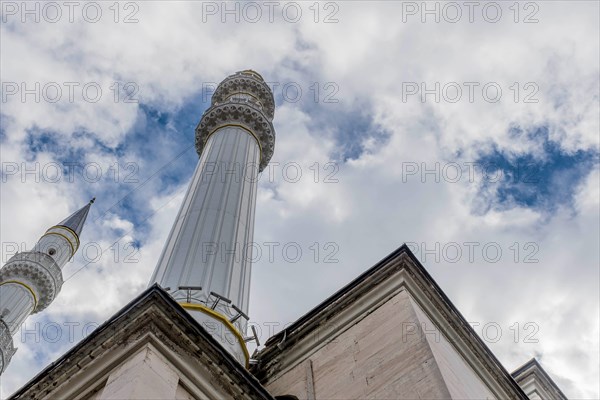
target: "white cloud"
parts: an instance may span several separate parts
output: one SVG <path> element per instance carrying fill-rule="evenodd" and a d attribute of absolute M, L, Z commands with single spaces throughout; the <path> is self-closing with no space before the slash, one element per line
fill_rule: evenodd
<path fill-rule="evenodd" d="M 27 131 L 33 127 L 56 132 L 59 143 L 85 150 L 85 160 L 107 168 L 119 158 L 100 149 L 95 140 L 113 149 L 128 142 L 129 130 L 145 128 L 138 105 L 114 101 L 109 87 L 115 80 L 137 83 L 140 100 L 164 111 L 174 111 L 208 82 L 218 82 L 227 74 L 250 67 L 260 71 L 268 81 L 302 81 L 303 99 L 297 103 L 279 101 L 275 122 L 277 137 L 272 179 L 263 172 L 257 202 L 255 242 L 300 243 L 304 256 L 296 263 L 287 262 L 279 247 L 272 261 L 265 255 L 253 266 L 251 320 L 291 322 L 404 242 L 432 247 L 471 241 L 499 244 L 504 254 L 500 262 L 487 262 L 479 251 L 472 263 L 464 253 L 457 263 L 416 254 L 467 319 L 483 324 L 494 321 L 503 328 L 502 341 L 487 344 L 510 371 L 537 353 L 570 398 L 598 398 L 598 173 L 593 171 L 577 189 L 573 209 L 560 207 L 548 218 L 536 210 L 521 207 L 475 215 L 471 207 L 478 199 L 479 183 L 463 178 L 457 184 L 406 174 L 407 165 L 473 161 L 492 145 L 513 153 L 532 152 L 542 158 L 544 149 L 529 140 L 506 134 L 512 123 L 527 128 L 545 125 L 564 151 L 598 149 L 598 3 L 539 3 L 538 24 L 514 24 L 509 9 L 500 23 L 421 23 L 417 17 L 401 24 L 401 2 L 339 3 L 338 23 L 316 23 L 307 5 L 300 23 L 289 23 L 278 14 L 274 23 L 221 23 L 217 15 L 202 23 L 201 2 L 141 3 L 137 24 L 116 24 L 107 18 L 98 23 L 23 24 L 12 22 L 2 25 L 2 82 L 98 82 L 105 92 L 100 102 L 22 103 L 17 95 L 3 103 L 2 163 L 25 161 Z M 188 184 L 170 186 L 166 192 L 152 179 L 131 202 L 149 218 L 144 232 L 129 215 L 120 215 L 118 206 L 96 221 L 104 211 L 137 185 L 109 182 L 38 182 L 20 172 L 1 184 L 2 241 L 32 245 L 44 230 L 87 202 L 90 191 L 99 197 L 84 233 L 84 241 L 105 251 L 101 259 L 92 263 L 81 254 L 63 270 L 65 277 L 72 276 L 44 315 L 54 320 L 104 321 L 145 288 Z M 365 154 L 338 166 L 337 183 L 327 183 L 325 165 L 336 151 L 335 118 L 352 118 L 359 108 L 368 106 L 377 127 L 390 135 L 383 143 L 367 137 Z M 418 96 L 401 97 L 407 82 L 425 83 L 429 89 L 439 82 L 497 82 L 503 89 L 502 101 L 421 102 Z M 69 347 L 24 342 L 2 380 L 2 396 L 11 393 Z M 151 160 L 128 149 L 120 159 L 139 164 L 141 181 L 159 168 L 175 153 L 164 139 L 148 137 L 163 152 Z M 313 103 L 311 83 L 336 82 L 340 103 Z M 521 97 L 528 81 L 538 86 L 537 103 L 513 102 L 510 86 L 519 81 Z M 537 323 L 536 343 L 523 343 L 523 323 Z M 299 164 L 303 175 L 297 183 L 281 167 L 292 162 Z M 143 238 L 132 263 L 125 262 L 128 242 Z M 38 151 L 36 161 L 47 166 L 58 155 Z M 515 345 L 510 327 L 520 323 L 520 339 Z M 74 137 L 73 131 L 92 131 L 93 137 Z M 41 352 L 43 361 L 34 358 L 34 352 Z M 524 263 L 527 255 L 539 261 Z M 324 263 L 327 256 L 339 262 Z M 315 180 L 315 162 L 320 178 Z"/>

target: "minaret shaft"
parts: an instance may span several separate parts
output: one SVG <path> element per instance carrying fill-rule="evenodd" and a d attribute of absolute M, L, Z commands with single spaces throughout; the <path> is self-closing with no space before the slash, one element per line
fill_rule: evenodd
<path fill-rule="evenodd" d="M 4 323 L 7 325 L 11 336 L 14 335 L 20 326 L 30 314 L 32 314 L 36 306 L 36 299 L 32 288 L 22 282 L 14 281 L 6 281 L 0 287 L 0 311 L 6 309 L 11 311 L 3 316 Z"/>
<path fill-rule="evenodd" d="M 271 90 L 257 72 L 246 70 L 228 77 L 220 83 L 211 99 L 211 106 L 204 113 L 196 129 L 196 148 L 200 158 L 188 190 L 150 282 L 168 289 L 172 296 L 231 354 L 242 364 L 248 365 L 249 357 L 244 338 L 248 316 L 254 223 L 258 175 L 268 164 L 274 149 L 275 133 L 272 123 L 274 112 L 274 100 Z"/>
<path fill-rule="evenodd" d="M 258 142 L 248 131 L 236 126 L 225 126 L 213 133 L 207 142 L 176 220 L 167 241 L 151 281 L 170 288 L 174 297 L 185 297 L 186 293 L 176 288 L 191 286 L 198 286 L 211 289 L 199 292 L 195 297 L 206 303 L 212 291 L 224 296 L 247 314 L 248 310 L 251 259 L 258 172 L 260 160 L 260 150 Z M 219 311 L 230 317 L 229 307 L 222 306 Z"/>

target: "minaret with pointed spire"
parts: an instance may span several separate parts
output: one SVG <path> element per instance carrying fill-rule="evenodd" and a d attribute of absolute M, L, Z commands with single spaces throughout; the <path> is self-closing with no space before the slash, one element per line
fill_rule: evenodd
<path fill-rule="evenodd" d="M 274 151 L 275 133 L 272 123 L 275 108 L 273 94 L 261 76 L 253 70 L 244 70 L 228 77 L 219 84 L 212 97 L 210 106 L 203 115 L 196 129 L 196 149 L 200 158 L 188 190 L 150 282 L 168 289 L 174 298 L 229 351 L 242 365 L 248 365 L 249 357 L 244 338 L 248 309 L 255 209 L 258 175 L 267 165 Z"/>
<path fill-rule="evenodd" d="M 53 301 L 60 291 L 63 281 L 61 268 L 75 255 L 80 243 L 79 238 L 91 206 L 95 202 L 95 197 L 88 204 L 48 230 L 38 241 L 32 250 L 15 254 L 0 270 L 0 374 L 5 370 L 16 350 L 13 344 L 12 337 L 29 315 L 42 311 Z"/>

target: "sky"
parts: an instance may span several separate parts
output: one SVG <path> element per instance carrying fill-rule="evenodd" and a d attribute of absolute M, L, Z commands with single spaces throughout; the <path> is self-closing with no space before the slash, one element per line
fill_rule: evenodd
<path fill-rule="evenodd" d="M 509 372 L 535 356 L 569 398 L 600 399 L 599 366 L 600 308 L 599 37 L 599 3 L 595 1 L 475 2 L 328 1 L 318 2 L 264 2 L 156 1 L 47 3 L 3 1 L 0 6 L 1 149 L 0 232 L 2 264 L 18 250 L 31 249 L 44 231 L 96 197 L 82 235 L 79 253 L 63 269 L 64 284 L 58 297 L 46 310 L 29 318 L 14 339 L 18 351 L 0 381 L 0 395 L 6 398 L 145 289 L 184 195 L 198 158 L 194 148 L 194 131 L 217 84 L 228 75 L 251 67 L 262 75 L 275 93 L 275 155 L 258 182 L 249 320 L 258 326 L 262 343 L 405 242 Z"/>

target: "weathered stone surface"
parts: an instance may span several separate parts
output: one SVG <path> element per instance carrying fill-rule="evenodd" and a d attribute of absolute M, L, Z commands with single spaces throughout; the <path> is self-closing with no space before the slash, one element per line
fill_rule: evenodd
<path fill-rule="evenodd" d="M 428 342 L 419 334 L 406 335 L 407 326 L 420 327 L 420 323 L 409 295 L 405 290 L 401 292 L 348 329 L 310 356 L 313 367 L 316 399 L 416 398 L 442 399 L 450 396 Z M 299 365 L 266 386 L 274 395 L 293 394 L 302 399 L 308 398 L 305 389 L 306 378 L 303 366 Z"/>
<path fill-rule="evenodd" d="M 468 365 L 464 359 L 417 304 L 412 299 L 411 301 L 421 326 L 421 331 L 428 343 L 433 353 L 436 362 L 452 399 L 494 399 L 495 397 L 485 385 L 474 371 Z"/>
<path fill-rule="evenodd" d="M 177 390 L 178 382 L 178 375 L 176 371 L 150 344 L 146 344 L 143 348 L 111 373 L 99 399 L 100 400 L 139 399 L 174 399 Z"/>

